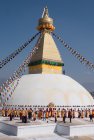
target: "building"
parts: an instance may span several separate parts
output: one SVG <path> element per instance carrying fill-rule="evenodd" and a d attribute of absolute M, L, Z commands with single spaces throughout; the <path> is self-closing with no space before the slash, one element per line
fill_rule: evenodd
<path fill-rule="evenodd" d="M 64 63 L 57 47 L 52 37 L 51 33 L 55 28 L 53 24 L 53 19 L 49 17 L 48 11 L 47 7 L 45 8 L 44 9 L 43 14 L 39 21 L 37 29 L 41 32 L 40 42 L 38 45 L 38 49 L 31 59 L 31 61 L 28 66 L 29 70 L 29 74 L 27 75 L 22 76 L 19 82 L 19 84 L 15 90 L 12 96 L 7 102 L 8 105 L 17 105 L 22 106 L 20 105 L 31 106 L 46 106 L 50 104 L 52 104 L 56 106 L 84 106 L 93 105 L 94 101 L 92 97 L 88 91 L 81 85 L 70 77 L 63 74 L 63 71 Z"/>

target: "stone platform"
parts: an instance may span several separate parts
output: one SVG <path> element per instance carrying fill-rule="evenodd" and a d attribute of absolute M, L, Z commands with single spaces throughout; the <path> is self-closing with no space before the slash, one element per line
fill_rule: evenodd
<path fill-rule="evenodd" d="M 12 121 L 10 121 L 7 119 L 5 120 L 0 121 L 0 130 L 5 133 L 11 135 L 17 136 L 21 136 L 25 135 L 23 136 L 30 135 L 37 135 L 41 134 L 39 135 L 48 134 L 53 134 L 54 130 L 55 130 L 56 124 L 52 122 L 49 123 L 39 120 L 34 121 L 36 122 L 32 121 L 28 121 L 28 123 L 25 123 L 27 124 L 21 122 L 20 120 L 16 119 Z"/>
<path fill-rule="evenodd" d="M 89 122 L 89 120 L 85 119 L 87 120 L 83 119 L 74 119 L 72 123 L 64 123 L 66 124 L 62 123 L 59 123 L 57 124 L 55 130 L 56 128 L 56 132 L 60 135 L 65 135 L 70 137 L 75 136 L 82 136 L 93 135 L 94 133 L 94 123 L 93 122 Z"/>
<path fill-rule="evenodd" d="M 70 137 L 74 136 L 78 136 L 93 135 L 94 133 L 94 123 L 89 121 L 90 120 L 86 118 L 84 119 L 76 119 L 78 118 L 72 119 L 72 123 L 69 123 L 69 119 L 66 119 L 66 123 L 63 123 L 61 119 L 60 120 L 59 118 L 57 123 L 54 123 L 54 119 L 52 118 L 48 120 L 48 124 L 47 121 L 37 120 L 35 122 L 33 121 L 29 121 L 29 122 L 25 124 L 20 122 L 19 118 L 15 118 L 13 121 L 9 121 L 9 118 L 6 118 L 0 121 L 0 130 L 5 133 L 9 135 L 18 136 L 22 136 L 33 135 L 31 136 L 38 135 L 42 135 L 46 134 L 50 135 L 54 133 L 58 133 L 57 134 L 66 136 Z"/>

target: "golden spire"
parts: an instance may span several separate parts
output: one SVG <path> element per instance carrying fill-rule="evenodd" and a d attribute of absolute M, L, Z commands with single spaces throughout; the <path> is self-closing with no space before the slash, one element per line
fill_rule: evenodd
<path fill-rule="evenodd" d="M 44 9 L 42 16 L 42 18 L 46 18 L 44 17 L 48 18 L 49 17 L 47 5 Z"/>
<path fill-rule="evenodd" d="M 45 29 L 49 31 L 53 31 L 55 28 L 53 25 L 53 19 L 49 17 L 47 5 L 44 9 L 42 16 L 43 17 L 39 19 L 39 23 L 37 29 L 40 31 L 46 30 Z"/>
<path fill-rule="evenodd" d="M 37 73 L 46 74 L 62 74 L 64 63 L 57 47 L 52 37 L 51 32 L 56 28 L 53 25 L 53 19 L 49 17 L 48 9 L 46 6 L 43 11 L 42 16 L 39 20 L 38 26 L 38 30 L 42 32 L 42 36 L 41 37 L 37 47 L 39 48 L 37 49 L 35 54 L 33 54 L 32 58 L 28 66 L 29 68 L 29 74 L 39 74 Z"/>

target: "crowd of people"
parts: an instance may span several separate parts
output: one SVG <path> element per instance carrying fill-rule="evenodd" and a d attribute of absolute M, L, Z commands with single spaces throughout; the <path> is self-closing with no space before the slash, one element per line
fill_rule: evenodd
<path fill-rule="evenodd" d="M 59 108 L 58 109 L 56 108 L 32 108 L 34 109 L 30 108 L 29 109 L 27 108 L 20 108 L 16 109 L 15 107 L 15 109 L 11 108 L 12 109 L 8 108 L 9 109 L 5 108 L 2 108 L 0 111 L 1 111 L 1 115 L 4 117 L 10 117 L 10 120 L 11 122 L 14 117 L 19 117 L 20 119 L 21 121 L 22 119 L 22 123 L 27 123 L 27 121 L 28 119 L 34 121 L 36 121 L 36 119 L 43 120 L 43 121 L 47 120 L 52 117 L 53 117 L 55 122 L 57 122 L 58 118 L 62 118 L 62 120 L 65 124 L 66 121 L 66 118 L 69 118 L 70 123 L 72 122 L 72 118 L 90 118 L 90 121 L 93 121 L 94 113 L 94 109 L 70 109 L 66 108 L 68 109 L 62 108 L 63 109 Z"/>

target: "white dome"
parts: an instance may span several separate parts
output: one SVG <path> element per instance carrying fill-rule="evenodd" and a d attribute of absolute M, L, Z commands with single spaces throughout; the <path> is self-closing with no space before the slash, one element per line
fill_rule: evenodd
<path fill-rule="evenodd" d="M 10 99 L 8 100 L 8 104 L 13 105 L 47 105 L 52 102 L 53 103 L 56 105 L 60 105 L 71 106 L 76 105 L 82 106 L 93 105 L 94 102 L 92 97 L 87 90 L 83 87 L 77 82 L 68 76 L 63 75 L 59 74 L 28 74 L 30 75 L 26 75 L 22 76 L 19 82 L 19 84 L 15 90 L 15 91 L 12 95 Z"/>

